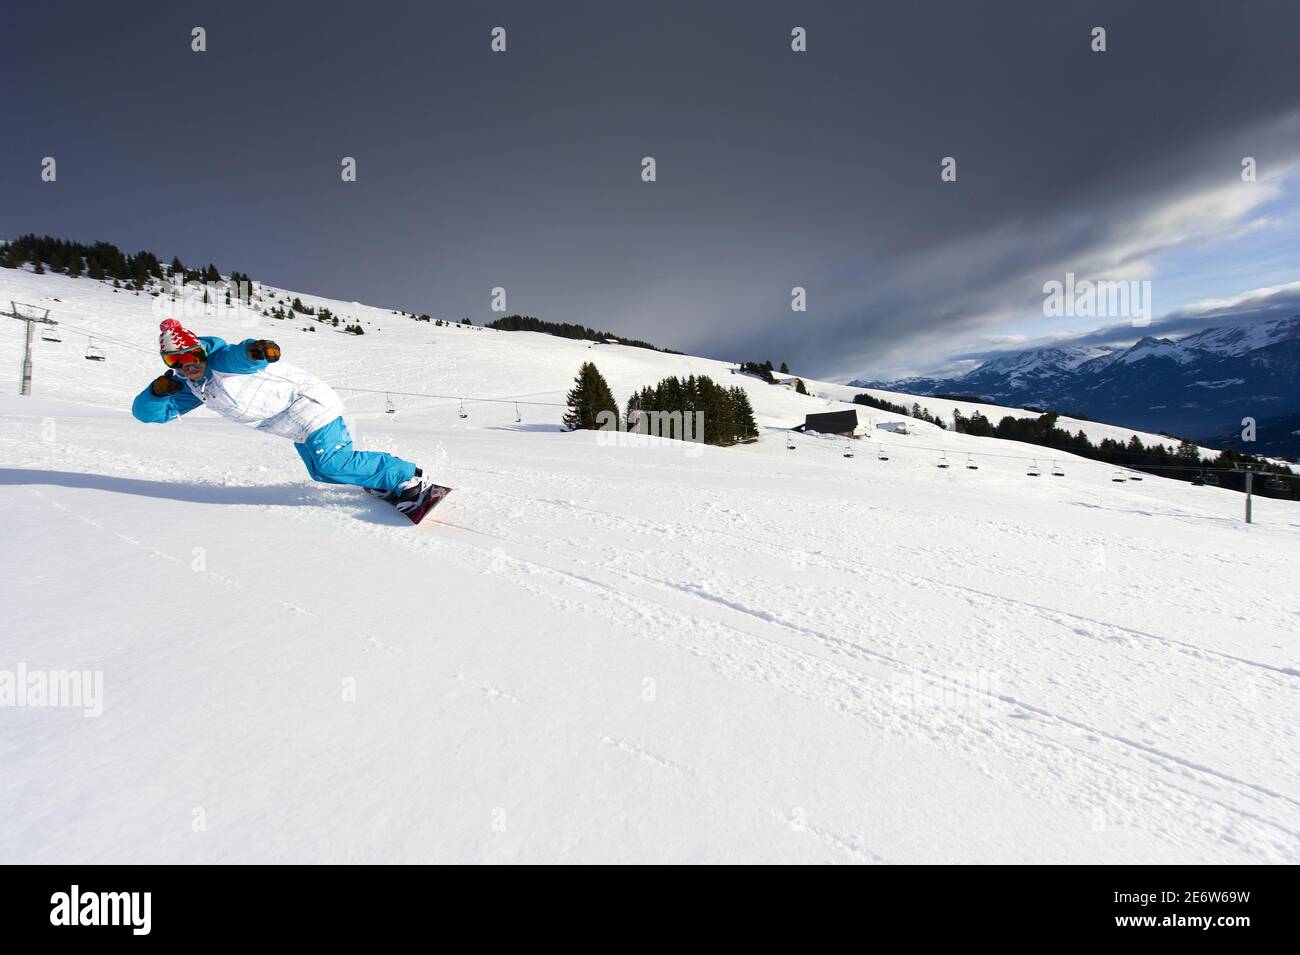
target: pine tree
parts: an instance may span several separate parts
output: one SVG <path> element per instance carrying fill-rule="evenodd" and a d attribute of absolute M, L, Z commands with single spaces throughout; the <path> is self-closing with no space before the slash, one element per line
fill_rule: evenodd
<path fill-rule="evenodd" d="M 1176 452 L 1175 453 L 1180 463 L 1200 465 L 1201 461 L 1201 456 L 1198 446 L 1193 442 L 1188 439 L 1182 439 Z"/>
<path fill-rule="evenodd" d="M 735 406 L 731 395 L 706 376 L 701 376 L 697 382 L 698 399 L 693 410 L 704 412 L 704 435 L 692 434 L 692 440 L 703 440 L 708 443 L 718 445 L 727 445 L 735 442 L 736 430 Z"/>
<path fill-rule="evenodd" d="M 732 386 L 731 391 L 734 410 L 735 432 L 736 437 L 741 440 L 747 440 L 758 436 L 758 430 L 753 415 L 752 405 L 744 388 L 737 386 Z"/>
<path fill-rule="evenodd" d="M 587 362 L 582 365 L 576 378 L 574 387 L 568 394 L 566 400 L 569 407 L 562 420 L 567 430 L 598 430 L 603 426 L 598 416 L 603 412 L 609 412 L 612 416 L 612 424 L 617 425 L 619 421 L 619 410 L 606 381 L 593 363 Z"/>

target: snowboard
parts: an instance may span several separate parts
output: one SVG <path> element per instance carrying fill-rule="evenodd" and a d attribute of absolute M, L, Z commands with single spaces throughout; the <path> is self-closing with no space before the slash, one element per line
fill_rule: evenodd
<path fill-rule="evenodd" d="M 398 510 L 415 524 L 419 524 L 423 519 L 453 489 L 430 482 L 425 485 L 425 495 L 420 498 L 414 508 L 407 511 Z M 366 493 L 373 497 L 384 501 L 396 507 L 396 500 L 392 493 L 365 487 Z"/>
<path fill-rule="evenodd" d="M 451 492 L 452 488 L 430 483 L 426 487 L 424 494 L 418 500 L 413 508 L 399 512 L 408 518 L 413 524 L 418 525 L 424 518 L 431 511 Z"/>

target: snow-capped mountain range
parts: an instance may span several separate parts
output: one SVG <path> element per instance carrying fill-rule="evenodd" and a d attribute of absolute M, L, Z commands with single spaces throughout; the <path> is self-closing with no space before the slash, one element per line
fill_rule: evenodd
<path fill-rule="evenodd" d="M 1125 349 L 1071 346 L 1034 349 L 995 358 L 956 378 L 913 377 L 893 382 L 854 380 L 849 385 L 925 394 L 963 394 L 1002 404 L 1048 408 L 1148 430 L 1175 432 L 1197 438 L 1240 432 L 1243 417 L 1256 419 L 1259 444 L 1244 446 L 1249 450 L 1288 454 L 1300 453 L 1300 436 L 1269 422 L 1292 420 L 1300 408 L 1300 316 L 1245 325 L 1211 328 L 1177 340 L 1147 336 Z"/>

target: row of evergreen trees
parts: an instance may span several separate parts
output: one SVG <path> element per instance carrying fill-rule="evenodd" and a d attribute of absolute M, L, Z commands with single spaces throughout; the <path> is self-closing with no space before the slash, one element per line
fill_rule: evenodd
<path fill-rule="evenodd" d="M 770 360 L 760 363 L 749 361 L 742 363 L 739 367 L 742 372 L 755 375 L 764 381 L 770 384 L 776 384 L 776 380 L 773 376 L 773 366 Z M 786 368 L 783 362 L 782 368 Z"/>
<path fill-rule="evenodd" d="M 1108 438 L 1094 445 L 1082 429 L 1073 434 L 1057 426 L 1059 415 L 1055 412 L 1047 412 L 1036 418 L 1005 416 L 995 426 L 980 411 L 964 417 L 954 408 L 954 429 L 960 433 L 1031 443 L 1114 465 L 1181 480 L 1190 481 L 1203 474 L 1206 468 L 1230 469 L 1239 464 L 1253 464 L 1258 471 L 1284 478 L 1285 489 L 1271 488 L 1263 481 L 1255 481 L 1251 491 L 1269 496 L 1287 497 L 1294 494 L 1294 482 L 1289 471 L 1262 458 L 1231 449 L 1222 450 L 1214 460 L 1203 459 L 1198 445 L 1187 439 L 1181 439 L 1178 448 L 1171 451 L 1163 442 L 1147 446 L 1134 434 L 1127 443 Z M 1221 486 L 1244 492 L 1245 476 L 1241 472 L 1217 473 Z"/>
<path fill-rule="evenodd" d="M 894 414 L 911 417 L 915 419 L 924 421 L 946 430 L 947 426 L 942 420 L 920 407 L 918 403 L 914 403 L 910 409 L 903 405 L 897 404 L 863 393 L 854 396 L 853 400 L 855 404 L 863 405 Z"/>
<path fill-rule="evenodd" d="M 773 374 L 774 366 L 770 359 L 760 363 L 749 361 L 741 363 L 738 367 L 740 371 L 754 375 L 770 384 L 777 384 Z M 779 369 L 780 374 L 791 374 L 787 362 L 782 362 Z M 804 388 L 802 380 L 797 380 L 798 393 L 809 394 Z"/>
<path fill-rule="evenodd" d="M 585 362 L 566 398 L 568 407 L 563 420 L 565 427 L 571 430 L 593 430 L 615 428 L 646 433 L 655 413 L 670 416 L 669 420 L 685 421 L 691 415 L 687 428 L 693 428 L 697 411 L 703 415 L 703 443 L 726 446 L 758 437 L 752 407 L 744 389 L 737 386 L 725 389 L 707 376 L 669 377 L 652 387 L 646 386 L 628 399 L 625 417 L 621 417 L 617 403 L 606 381 L 593 362 Z M 663 434 L 660 436 L 682 438 L 682 434 Z M 700 436 L 692 432 L 692 438 L 700 441 Z"/>
<path fill-rule="evenodd" d="M 76 278 L 84 274 L 94 280 L 113 279 L 115 283 L 141 289 L 152 280 L 167 278 L 174 282 L 199 282 L 216 283 L 221 281 L 220 271 L 211 263 L 204 268 L 188 268 L 175 256 L 168 267 L 153 252 L 144 251 L 129 255 L 111 243 L 101 242 L 86 244 L 44 235 L 27 234 L 0 246 L 0 267 L 19 268 L 30 261 L 39 274 L 49 270 Z M 248 283 L 246 287 L 251 287 L 251 278 L 245 273 L 231 271 L 231 281 Z"/>
<path fill-rule="evenodd" d="M 531 316 L 517 315 L 509 315 L 488 323 L 484 327 L 510 331 L 529 331 L 540 332 L 563 338 L 602 341 L 606 339 L 616 339 L 623 345 L 642 348 L 674 354 L 682 354 L 670 349 L 660 348 L 648 342 L 636 339 L 627 339 L 613 333 L 599 331 L 576 324 L 545 321 Z"/>
<path fill-rule="evenodd" d="M 629 430 L 645 432 L 655 413 L 686 416 L 702 413 L 703 443 L 726 446 L 758 437 L 751 404 L 744 389 L 738 386 L 724 387 L 716 383 L 710 377 L 692 375 L 685 378 L 671 377 L 662 380 L 654 387 L 644 387 L 628 399 L 625 417 Z"/>

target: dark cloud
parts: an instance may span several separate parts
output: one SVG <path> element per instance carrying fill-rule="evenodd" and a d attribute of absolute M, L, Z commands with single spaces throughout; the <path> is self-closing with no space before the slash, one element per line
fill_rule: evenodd
<path fill-rule="evenodd" d="M 218 262 L 295 289 L 484 320 L 492 287 L 506 286 L 511 310 L 604 327 L 716 357 L 772 358 L 822 376 L 853 375 L 992 326 L 998 316 L 1041 303 L 1041 285 L 1066 263 L 1101 264 L 1118 249 L 1138 261 L 1180 238 L 1182 226 L 1161 223 L 1161 207 L 1233 179 L 1244 154 L 1276 166 L 1296 159 L 1296 129 L 1278 125 L 1300 105 L 1299 6 L 1290 0 L 1225 3 L 954 3 L 612 3 L 151 5 L 23 4 L 8 12 L 6 149 L 0 153 L 0 233 L 45 231 Z M 37 165 L 46 154 L 59 159 L 59 183 L 40 184 Z M 489 29 L 508 28 L 510 53 L 488 53 Z M 358 158 L 359 182 L 339 183 L 340 157 Z M 190 53 L 189 29 L 207 26 L 209 53 Z M 789 52 L 791 26 L 808 28 L 809 53 Z M 939 183 L 939 160 L 958 157 L 959 182 Z M 657 157 L 659 182 L 639 182 L 639 159 Z M 808 288 L 809 312 L 789 311 L 793 285 Z M 1108 29 L 1108 53 L 1089 51 L 1091 27 Z"/>

